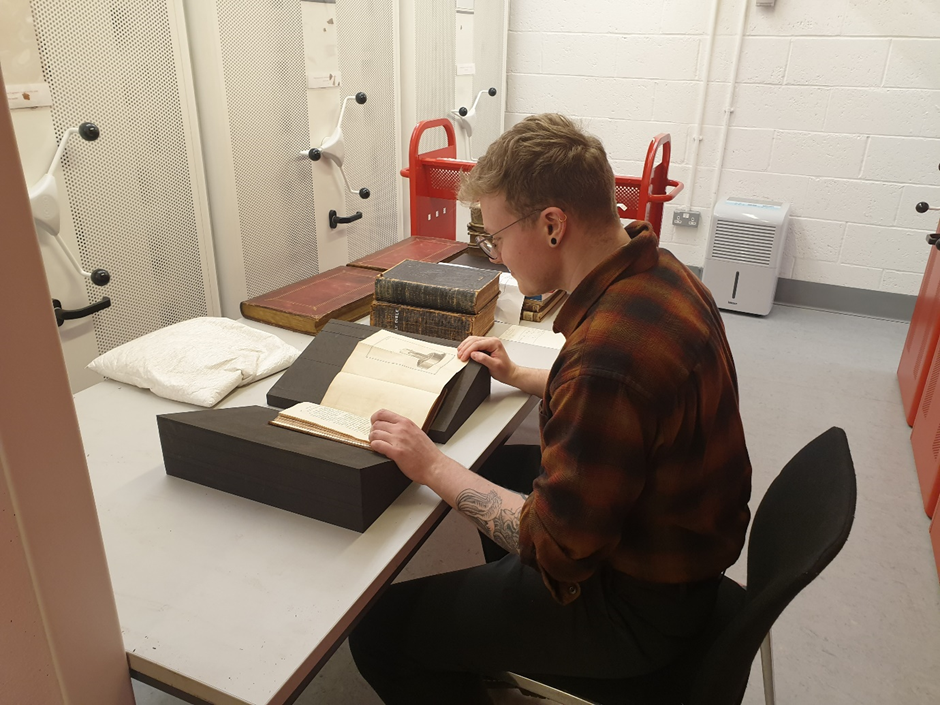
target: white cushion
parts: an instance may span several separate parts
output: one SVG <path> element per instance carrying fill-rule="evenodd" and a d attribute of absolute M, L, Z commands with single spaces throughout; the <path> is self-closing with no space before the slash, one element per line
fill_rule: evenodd
<path fill-rule="evenodd" d="M 274 335 L 257 330 L 230 319 L 217 317 L 202 317 L 181 322 L 153 332 L 115 348 L 93 360 L 88 368 L 110 379 L 150 390 L 161 397 L 211 408 L 234 389 L 282 370 L 291 365 L 301 353 Z"/>

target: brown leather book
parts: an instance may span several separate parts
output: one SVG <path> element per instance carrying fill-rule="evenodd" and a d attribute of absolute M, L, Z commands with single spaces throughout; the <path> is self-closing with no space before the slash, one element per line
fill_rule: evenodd
<path fill-rule="evenodd" d="M 526 310 L 524 307 L 521 313 L 521 320 L 535 322 L 540 322 L 568 298 L 568 294 L 562 291 L 559 296 L 555 296 L 543 304 L 536 310 Z"/>
<path fill-rule="evenodd" d="M 523 305 L 523 310 L 527 311 L 538 312 L 544 308 L 549 309 L 553 308 L 557 304 L 556 299 L 565 295 L 564 290 L 558 289 L 554 291 L 537 297 L 528 296 L 524 298 Z"/>
<path fill-rule="evenodd" d="M 407 237 L 402 241 L 349 263 L 348 266 L 364 268 L 381 271 L 386 271 L 407 259 L 432 263 L 447 262 L 461 254 L 468 247 L 467 243 L 439 238 L 427 237 Z"/>
<path fill-rule="evenodd" d="M 504 264 L 492 262 L 489 258 L 484 255 L 478 246 L 470 245 L 466 250 L 450 261 L 450 263 L 508 273 L 508 269 Z"/>
<path fill-rule="evenodd" d="M 373 300 L 370 321 L 372 326 L 409 333 L 421 334 L 449 340 L 460 341 L 471 335 L 485 335 L 494 324 L 497 297 L 493 297 L 491 301 L 476 314 L 468 314 L 422 308 Z"/>
<path fill-rule="evenodd" d="M 374 280 L 378 273 L 372 270 L 344 266 L 335 268 L 296 283 L 248 300 L 241 303 L 241 313 L 245 318 L 308 334 L 317 334 L 330 319 L 354 321 L 368 314 L 374 294 Z"/>

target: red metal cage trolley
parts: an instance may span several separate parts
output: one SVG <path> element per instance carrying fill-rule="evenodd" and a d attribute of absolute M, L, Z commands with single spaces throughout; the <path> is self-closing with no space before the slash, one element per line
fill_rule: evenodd
<path fill-rule="evenodd" d="M 474 162 L 456 160 L 455 130 L 447 118 L 418 122 L 413 132 L 409 147 L 409 166 L 401 171 L 402 176 L 409 179 L 411 235 L 456 240 L 456 195 L 459 189 L 460 173 L 473 169 Z M 660 233 L 664 204 L 674 199 L 683 190 L 683 183 L 667 178 L 671 155 L 671 137 L 667 134 L 659 134 L 651 141 L 642 175 L 638 177 L 615 176 L 616 198 L 621 219 L 640 219 L 650 221 L 656 234 Z M 419 154 L 421 138 L 426 131 L 439 127 L 445 129 L 448 146 Z M 656 160 L 661 151 L 662 157 L 657 165 Z"/>

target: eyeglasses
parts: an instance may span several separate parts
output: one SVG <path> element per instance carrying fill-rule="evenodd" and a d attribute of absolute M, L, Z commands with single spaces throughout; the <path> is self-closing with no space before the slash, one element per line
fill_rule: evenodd
<path fill-rule="evenodd" d="M 490 259 L 495 259 L 498 257 L 499 245 L 494 241 L 494 237 L 499 234 L 518 223 L 543 210 L 539 208 L 528 213 L 492 234 L 484 232 L 477 235 L 475 241 L 486 256 Z"/>

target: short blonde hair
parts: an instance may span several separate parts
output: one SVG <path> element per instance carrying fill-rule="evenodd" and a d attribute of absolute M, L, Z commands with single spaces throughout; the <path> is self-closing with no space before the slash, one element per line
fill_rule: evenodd
<path fill-rule="evenodd" d="M 508 130 L 493 143 L 469 173 L 463 174 L 458 197 L 465 204 L 476 204 L 482 196 L 502 195 L 510 209 L 520 216 L 551 206 L 556 206 L 568 213 L 574 213 L 588 223 L 603 224 L 617 218 L 614 175 L 603 146 L 599 139 L 584 132 L 568 118 L 557 114 L 547 113 L 527 117 Z"/>

